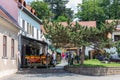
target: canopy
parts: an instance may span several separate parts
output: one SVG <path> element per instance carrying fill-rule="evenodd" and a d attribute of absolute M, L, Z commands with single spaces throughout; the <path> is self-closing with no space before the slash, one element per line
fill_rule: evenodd
<path fill-rule="evenodd" d="M 47 47 L 53 51 L 56 50 L 54 49 L 56 48 L 51 45 L 50 45 Z"/>
<path fill-rule="evenodd" d="M 51 45 L 50 45 L 47 47 L 53 51 L 56 51 L 58 53 L 62 53 L 62 50 L 58 48 L 57 49 Z"/>
<path fill-rule="evenodd" d="M 58 48 L 59 49 L 54 50 L 58 53 L 62 53 L 62 50 Z"/>

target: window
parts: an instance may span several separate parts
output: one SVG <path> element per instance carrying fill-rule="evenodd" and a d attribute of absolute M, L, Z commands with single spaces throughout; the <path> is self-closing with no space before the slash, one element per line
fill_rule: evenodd
<path fill-rule="evenodd" d="M 43 34 L 42 30 L 41 29 L 41 34 Z"/>
<path fill-rule="evenodd" d="M 27 33 L 32 35 L 33 37 L 34 35 L 34 26 L 30 25 L 32 24 L 27 23 Z"/>
<path fill-rule="evenodd" d="M 30 25 L 30 33 L 32 36 L 32 25 Z"/>
<path fill-rule="evenodd" d="M 5 36 L 3 36 L 3 57 L 7 57 L 7 37 Z"/>
<path fill-rule="evenodd" d="M 29 23 L 27 23 L 27 33 L 29 33 Z"/>
<path fill-rule="evenodd" d="M 22 25 L 24 31 L 25 29 L 25 22 L 26 21 L 22 20 Z"/>
<path fill-rule="evenodd" d="M 29 35 L 30 33 L 30 25 L 31 24 L 27 23 L 27 31 Z"/>
<path fill-rule="evenodd" d="M 120 40 L 120 35 L 114 35 L 114 40 L 116 41 Z"/>
<path fill-rule="evenodd" d="M 14 54 L 14 39 L 11 39 L 11 57 L 14 58 L 15 57 Z"/>
<path fill-rule="evenodd" d="M 32 25 L 32 35 L 34 38 L 34 27 Z"/>
<path fill-rule="evenodd" d="M 41 34 L 40 38 L 44 37 L 43 36 L 43 31 L 41 29 Z"/>
<path fill-rule="evenodd" d="M 38 38 L 39 34 L 38 36 L 39 32 L 38 34 L 38 28 L 37 31 L 37 40 Z"/>

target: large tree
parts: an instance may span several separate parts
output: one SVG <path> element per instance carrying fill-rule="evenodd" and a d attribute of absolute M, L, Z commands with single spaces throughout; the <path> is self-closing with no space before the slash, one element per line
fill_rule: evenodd
<path fill-rule="evenodd" d="M 102 49 L 106 47 L 108 48 L 112 46 L 113 46 L 112 42 L 113 41 L 106 36 L 110 33 L 112 34 L 113 31 L 115 26 L 114 25 L 116 24 L 110 23 L 112 24 L 107 23 L 102 25 L 100 28 L 100 29 L 92 27 L 91 28 L 86 26 L 82 26 L 77 23 L 75 25 L 71 25 L 69 22 L 68 25 L 65 26 L 57 22 L 46 23 L 48 22 L 46 21 L 44 25 L 45 28 L 47 32 L 47 38 L 51 39 L 53 44 L 55 45 L 53 46 L 60 47 L 65 47 L 65 45 L 69 44 L 73 45 L 70 47 L 77 47 L 81 48 L 82 46 L 81 62 L 82 65 L 84 63 L 84 59 L 85 51 L 86 47 L 89 46 L 95 49 Z"/>
<path fill-rule="evenodd" d="M 92 27 L 82 26 L 77 23 L 76 24 L 73 28 L 72 27 L 70 34 L 71 32 L 71 36 L 70 38 L 72 39 L 69 39 L 73 42 L 71 43 L 76 45 L 74 46 L 81 47 L 82 47 L 81 60 L 81 64 L 85 63 L 84 62 L 84 58 L 86 46 L 87 48 L 88 46 L 93 48 L 94 49 L 100 50 L 104 48 L 109 48 L 115 45 L 113 43 L 111 38 L 110 40 L 107 36 L 109 35 L 107 34 L 112 34 L 112 33 L 115 29 L 115 25 L 117 25 L 113 23 L 109 23 L 103 24 L 100 28 L 100 29 Z"/>
<path fill-rule="evenodd" d="M 102 7 L 103 10 L 105 14 L 105 19 L 110 19 L 111 18 L 110 15 L 110 10 L 111 0 L 100 0 L 101 2 L 99 6 Z"/>
<path fill-rule="evenodd" d="M 53 16 L 53 14 L 50 9 L 47 3 L 46 3 L 42 1 L 34 1 L 31 3 L 31 7 L 35 9 L 36 13 L 38 18 L 43 19 L 50 19 L 51 16 Z"/>
<path fill-rule="evenodd" d="M 100 6 L 101 7 L 103 8 L 105 14 L 105 18 L 108 19 L 120 19 L 119 12 L 120 14 L 120 0 L 99 0 L 101 1 Z"/>
<path fill-rule="evenodd" d="M 104 22 L 105 22 L 106 19 L 120 19 L 120 14 L 119 16 L 120 10 L 120 0 L 83 0 L 83 3 L 78 5 L 78 13 L 75 15 L 81 20 L 88 21 L 93 20 L 97 21 L 98 25 L 100 24 L 100 25 Z"/>
<path fill-rule="evenodd" d="M 66 4 L 68 3 L 68 0 L 43 0 L 46 2 L 50 5 L 51 9 L 54 14 L 53 20 L 61 21 L 63 22 L 65 19 L 60 19 L 58 20 L 58 18 L 62 16 L 62 17 L 66 18 L 67 19 L 66 20 L 74 18 L 73 17 L 73 12 L 70 8 L 66 8 Z"/>
<path fill-rule="evenodd" d="M 113 2 L 111 2 L 109 10 L 111 20 L 112 19 L 120 19 L 120 14 L 119 16 L 120 10 L 120 0 L 110 0 Z"/>
<path fill-rule="evenodd" d="M 77 16 L 80 20 L 85 21 L 91 21 L 92 20 L 97 21 L 98 24 L 102 23 L 103 21 L 104 23 L 105 18 L 105 14 L 102 7 L 100 7 L 100 0 L 87 0 L 85 1 L 81 4 L 78 5 L 78 13 L 76 14 L 76 18 Z"/>
<path fill-rule="evenodd" d="M 46 35 L 45 33 L 46 38 L 48 38 L 52 40 L 52 45 L 57 48 L 64 47 L 66 46 L 64 45 L 67 45 L 70 41 L 70 35 L 69 30 L 67 26 L 64 26 L 60 23 L 53 21 L 55 22 L 52 22 L 44 21 L 44 27 L 46 31 Z"/>

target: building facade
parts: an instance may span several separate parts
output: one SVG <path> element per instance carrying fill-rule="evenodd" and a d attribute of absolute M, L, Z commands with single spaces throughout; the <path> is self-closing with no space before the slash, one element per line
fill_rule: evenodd
<path fill-rule="evenodd" d="M 0 53 L 1 51 L 0 58 L 0 77 L 2 77 L 16 72 L 18 68 L 17 65 L 18 67 L 18 33 L 20 29 L 18 25 L 14 23 L 14 20 L 11 20 L 10 16 L 6 15 L 8 14 L 4 8 L 0 6 L 0 44 L 1 42 L 0 47 Z"/>
<path fill-rule="evenodd" d="M 45 37 L 44 38 L 43 32 L 41 26 L 41 21 L 36 17 L 36 13 L 34 9 L 32 9 L 29 5 L 28 6 L 24 0 L 19 0 L 18 3 L 18 24 L 19 24 L 21 28 L 19 39 L 19 50 L 21 54 L 20 57 L 21 55 L 21 62 L 20 67 L 27 67 L 28 64 L 27 63 L 26 56 L 35 56 L 40 55 L 44 53 L 45 55 L 47 52 L 47 45 Z"/>
<path fill-rule="evenodd" d="M 10 18 L 6 17 L 11 20 L 11 24 L 10 24 L 7 29 L 7 26 L 4 30 L 5 33 L 7 33 L 9 34 L 5 36 L 5 39 L 4 37 L 2 33 L 0 35 L 0 40 L 1 38 L 0 42 L 1 40 L 2 42 L 3 38 L 6 40 L 7 39 L 8 46 L 10 47 L 12 42 L 12 46 L 14 41 L 15 48 L 14 51 L 15 49 L 15 60 L 10 59 L 10 56 L 8 59 L 0 59 L 0 65 L 3 67 L 4 67 L 3 65 L 9 66 L 10 69 L 15 68 L 15 69 L 20 68 L 23 66 L 27 65 L 26 62 L 26 55 L 39 55 L 43 53 L 47 53 L 47 45 L 46 40 L 43 34 L 43 31 L 41 29 L 41 21 L 36 17 L 36 13 L 34 9 L 32 9 L 29 5 L 28 6 L 24 0 L 4 0 L 0 1 L 0 9 L 1 7 L 5 9 L 5 13 L 7 14 L 3 16 L 6 16 L 4 17 L 9 16 L 9 17 Z M 2 27 L 6 26 L 8 24 L 7 21 L 5 22 L 6 24 L 0 22 L 0 26 L 1 24 L 5 24 L 0 27 L 0 31 L 4 31 L 2 29 Z M 14 25 L 10 25 L 13 24 L 15 24 L 15 26 L 18 26 L 20 30 L 19 31 L 15 29 L 13 30 L 12 30 Z M 5 49 L 5 50 L 9 56 L 12 54 L 7 52 L 10 52 L 9 48 Z M 12 34 L 13 36 L 14 34 L 15 39 L 11 37 L 8 36 Z M 8 68 L 1 68 L 0 72 L 2 70 L 4 70 Z M 8 28 L 9 30 L 10 28 L 11 34 L 6 31 L 8 30 L 9 32 Z M 18 64 L 13 66 L 11 64 Z M 9 58 L 11 62 L 10 64 L 9 62 Z M 4 60 L 4 61 L 2 64 L 1 62 Z M 0 55 L 1 57 L 2 58 L 2 54 Z M 1 50 L 3 49 L 2 47 Z M 1 72 L 0 74 L 2 74 Z M 13 40 L 10 40 L 11 39 Z"/>

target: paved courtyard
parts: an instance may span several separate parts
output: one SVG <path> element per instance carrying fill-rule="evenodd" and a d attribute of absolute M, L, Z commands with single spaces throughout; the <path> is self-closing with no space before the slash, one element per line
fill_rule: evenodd
<path fill-rule="evenodd" d="M 63 70 L 63 66 L 67 65 L 67 63 L 61 63 L 63 64 L 58 64 L 55 68 L 47 69 L 23 69 L 23 70 L 16 73 L 17 74 L 10 75 L 6 77 L 0 78 L 0 80 L 120 80 L 120 75 L 103 76 L 91 76 L 81 75 L 77 74 L 69 73 Z"/>
<path fill-rule="evenodd" d="M 0 79 L 1 80 L 120 80 L 120 75 L 105 76 L 87 76 L 75 74 L 69 73 L 48 73 L 44 74 L 16 74 L 10 75 L 6 77 Z"/>

